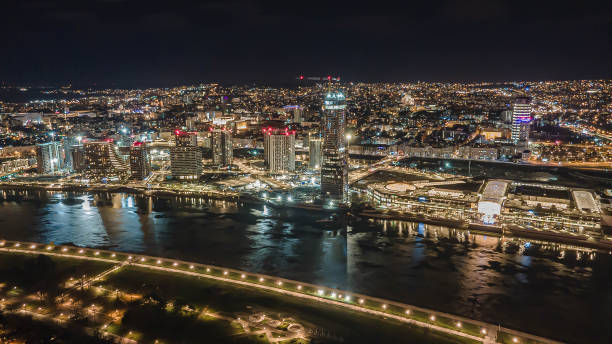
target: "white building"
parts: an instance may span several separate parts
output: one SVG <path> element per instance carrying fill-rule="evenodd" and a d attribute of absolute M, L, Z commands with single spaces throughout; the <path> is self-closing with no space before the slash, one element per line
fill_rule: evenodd
<path fill-rule="evenodd" d="M 272 173 L 276 173 L 291 172 L 295 170 L 295 131 L 291 131 L 286 128 L 282 129 L 276 128 L 264 128 L 264 159 L 268 171 Z"/>
<path fill-rule="evenodd" d="M 509 184 L 508 182 L 500 180 L 490 180 L 486 184 L 478 204 L 478 213 L 483 216 L 483 222 L 488 223 L 493 223 L 495 217 L 501 215 L 501 209 Z"/>

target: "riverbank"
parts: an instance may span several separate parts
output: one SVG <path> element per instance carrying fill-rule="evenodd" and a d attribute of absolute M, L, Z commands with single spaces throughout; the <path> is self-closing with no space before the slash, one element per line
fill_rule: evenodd
<path fill-rule="evenodd" d="M 466 220 L 460 220 L 436 217 L 425 214 L 412 214 L 396 212 L 369 210 L 362 210 L 353 215 L 370 219 L 395 220 L 424 223 L 434 225 L 446 226 L 464 230 L 473 230 L 484 233 L 502 236 L 508 236 L 527 239 L 534 239 L 598 250 L 608 253 L 612 251 L 612 241 L 604 239 L 590 239 L 586 236 L 533 229 L 527 229 L 514 225 L 496 226 L 472 223 Z M 256 205 L 264 204 L 268 206 L 280 209 L 297 209 L 335 214 L 351 214 L 349 208 L 343 207 L 329 208 L 321 205 L 300 203 L 282 203 L 278 204 L 271 200 L 261 199 L 246 194 L 214 192 L 199 192 L 160 190 L 151 190 L 126 186 L 84 186 L 58 185 L 51 188 L 40 185 L 25 186 L 1 183 L 0 190 L 55 192 L 112 193 L 125 193 L 158 197 L 190 197 L 206 199 L 221 200 Z"/>
<path fill-rule="evenodd" d="M 112 262 L 148 270 L 207 279 L 249 289 L 300 299 L 307 303 L 314 302 L 324 315 L 327 307 L 349 311 L 393 322 L 394 321 L 424 328 L 446 335 L 458 336 L 470 342 L 494 343 L 497 338 L 509 338 L 501 343 L 559 343 L 553 341 L 479 321 L 406 304 L 327 287 L 243 271 L 164 258 L 140 255 L 132 255 L 125 253 L 67 246 L 60 246 L 10 241 L 0 241 L 0 251 L 23 254 L 42 254 L 67 258 Z"/>
<path fill-rule="evenodd" d="M 577 235 L 569 233 L 562 233 L 532 229 L 527 229 L 512 225 L 505 226 L 497 225 L 488 225 L 476 223 L 470 223 L 464 220 L 457 220 L 442 218 L 438 218 L 420 214 L 416 215 L 395 213 L 383 213 L 372 211 L 362 211 L 358 215 L 368 218 L 390 220 L 397 220 L 413 222 L 420 222 L 428 224 L 444 226 L 466 230 L 473 230 L 479 232 L 501 236 L 507 236 L 528 239 L 533 239 L 576 246 L 586 248 L 599 250 L 606 253 L 612 251 L 612 241 L 591 239 L 584 235 Z"/>

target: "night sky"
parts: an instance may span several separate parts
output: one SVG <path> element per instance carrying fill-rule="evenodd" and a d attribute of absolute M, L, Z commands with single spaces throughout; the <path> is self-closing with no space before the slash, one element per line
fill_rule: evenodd
<path fill-rule="evenodd" d="M 277 84 L 291 82 L 297 75 L 315 76 L 336 75 L 350 81 L 489 81 L 612 78 L 612 1 L 521 1 L 484 0 L 369 2 L 365 3 L 334 1 L 182 1 L 178 0 L 156 1 L 88 0 L 75 1 L 4 0 L 0 6 L 0 83 L 25 85 L 58 85 L 63 84 L 126 87 L 170 86 L 203 82 Z"/>

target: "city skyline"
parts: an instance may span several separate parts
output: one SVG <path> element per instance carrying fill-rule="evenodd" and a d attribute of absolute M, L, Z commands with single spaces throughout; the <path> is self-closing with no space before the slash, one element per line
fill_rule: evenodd
<path fill-rule="evenodd" d="M 0 19 L 0 343 L 245 343 L 610 344 L 612 309 L 612 66 L 612 2 L 497 0 L 447 0 L 388 2 L 221 0 L 202 1 L 120 0 L 8 0 Z"/>

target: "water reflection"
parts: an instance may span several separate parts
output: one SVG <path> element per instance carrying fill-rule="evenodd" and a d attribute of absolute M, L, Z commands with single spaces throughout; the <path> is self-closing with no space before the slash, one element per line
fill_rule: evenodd
<path fill-rule="evenodd" d="M 477 234 L 469 231 L 410 222 L 361 219 L 341 220 L 330 219 L 328 214 L 309 211 L 187 197 L 165 198 L 123 194 L 87 194 L 3 191 L 0 195 L 0 237 L 7 239 L 64 243 L 165 256 L 220 265 L 312 282 L 393 299 L 531 331 L 546 336 L 582 343 L 590 332 L 600 334 L 589 338 L 588 342 L 599 343 L 602 335 L 612 336 L 611 330 L 599 320 L 612 318 L 612 286 L 610 274 L 612 263 L 609 255 L 571 249 L 562 245 Z M 570 318 L 562 314 L 576 314 Z"/>

